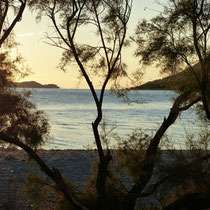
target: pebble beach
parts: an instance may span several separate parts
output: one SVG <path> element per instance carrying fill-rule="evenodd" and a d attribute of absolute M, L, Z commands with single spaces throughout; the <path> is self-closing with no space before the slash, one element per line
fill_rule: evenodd
<path fill-rule="evenodd" d="M 0 209 L 30 209 L 30 202 L 27 203 L 28 197 L 23 193 L 22 188 L 23 184 L 27 176 L 31 173 L 35 173 L 39 174 L 40 172 L 39 168 L 36 163 L 30 160 L 25 152 L 20 150 L 14 149 L 3 149 L 3 147 L 0 151 Z M 87 179 L 90 175 L 91 171 L 91 162 L 95 159 L 96 155 L 96 151 L 76 150 L 38 150 L 37 152 L 40 156 L 47 164 L 51 168 L 53 167 L 59 170 L 63 175 L 71 180 L 78 189 L 81 189 L 83 185 Z"/>
<path fill-rule="evenodd" d="M 0 210 L 9 209 L 15 210 L 19 210 L 32 209 L 31 201 L 26 194 L 22 190 L 24 182 L 30 174 L 41 174 L 40 170 L 38 166 L 34 161 L 30 160 L 28 156 L 24 151 L 13 148 L 8 149 L 0 148 Z M 76 189 L 80 191 L 83 187 L 86 181 L 92 173 L 92 163 L 96 162 L 97 155 L 97 151 L 93 150 L 38 150 L 37 152 L 40 156 L 50 168 L 54 167 L 60 171 L 62 175 L 63 175 L 69 179 Z M 127 189 L 131 187 L 131 181 L 126 175 L 121 177 L 122 181 L 125 185 Z M 142 200 L 143 203 L 152 203 L 157 204 L 155 199 L 152 195 Z M 166 161 L 168 158 L 167 153 L 164 153 L 163 157 Z M 156 181 L 156 176 L 154 175 L 151 180 L 151 183 Z M 115 154 L 113 151 L 113 155 Z"/>

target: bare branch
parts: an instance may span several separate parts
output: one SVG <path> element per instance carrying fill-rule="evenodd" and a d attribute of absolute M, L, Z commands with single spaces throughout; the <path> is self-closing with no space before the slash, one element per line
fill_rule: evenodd
<path fill-rule="evenodd" d="M 5 9 L 3 14 L 1 14 L 0 25 L 0 36 L 1 34 L 3 29 L 3 25 L 6 18 L 9 6 L 8 0 L 5 0 Z M 0 1 L 0 7 L 3 2 L 1 3 Z M 2 12 L 1 10 L 0 12 Z"/>
<path fill-rule="evenodd" d="M 79 21 L 80 19 L 81 21 L 80 17 L 83 9 L 86 3 L 86 2 L 85 0 L 80 8 L 79 13 L 77 17 L 74 29 L 72 34 L 72 38 L 73 40 L 77 29 L 77 28 Z"/>
<path fill-rule="evenodd" d="M 51 19 L 53 23 L 55 28 L 59 35 L 67 46 L 70 47 L 72 47 L 70 45 L 64 37 L 60 30 L 59 29 L 57 25 L 57 23 L 55 17 L 55 12 L 56 4 L 57 0 L 54 0 L 54 4 L 52 9 L 51 10 L 51 14 L 49 16 Z"/>
<path fill-rule="evenodd" d="M 100 20 L 99 22 L 99 17 L 95 2 L 95 0 L 93 2 L 93 4 L 94 10 L 97 22 L 97 24 L 101 40 L 103 48 L 104 48 L 104 51 L 107 62 L 108 70 L 109 73 L 110 71 L 110 65 L 109 61 L 108 52 L 107 52 L 104 38 L 103 31 L 101 27 Z M 101 99 L 100 102 L 101 104 Z"/>
<path fill-rule="evenodd" d="M 190 103 L 187 105 L 183 107 L 181 107 L 180 106 L 179 111 L 184 111 L 188 109 L 198 102 L 201 101 L 201 97 L 198 97 L 198 98 L 194 100 Z"/>
<path fill-rule="evenodd" d="M 19 0 L 21 3 L 18 13 L 14 19 L 11 24 L 8 28 L 7 30 L 6 28 L 1 38 L 0 39 L 0 47 L 2 44 L 7 38 L 10 34 L 17 22 L 21 20 L 23 12 L 25 8 L 26 4 L 26 0 Z M 8 9 L 9 8 L 6 8 L 6 13 Z M 8 7 L 7 3 L 6 6 Z M 5 1 L 8 2 L 7 0 Z"/>
<path fill-rule="evenodd" d="M 181 111 L 179 110 L 180 106 L 185 100 L 188 94 L 189 93 L 185 93 L 177 97 L 173 105 L 167 118 L 164 118 L 163 122 L 158 130 L 150 142 L 149 146 L 147 149 L 145 159 L 144 159 L 140 174 L 137 182 L 132 188 L 129 192 L 126 197 L 125 202 L 131 199 L 136 200 L 145 186 L 151 178 L 155 162 L 155 159 L 160 141 L 163 136 L 169 127 L 174 123 L 178 116 Z M 189 107 L 195 104 L 198 99 L 193 102 L 189 104 Z"/>
<path fill-rule="evenodd" d="M 37 154 L 32 148 L 23 143 L 17 139 L 8 137 L 2 133 L 0 133 L 0 139 L 4 141 L 5 142 L 15 145 L 23 149 L 39 166 L 45 173 L 48 176 L 55 182 L 68 200 L 76 209 L 81 210 L 86 210 L 86 208 L 77 202 L 75 198 L 70 194 L 64 181 L 59 171 L 60 170 L 54 169 L 56 168 L 50 169 L 45 163 Z"/>

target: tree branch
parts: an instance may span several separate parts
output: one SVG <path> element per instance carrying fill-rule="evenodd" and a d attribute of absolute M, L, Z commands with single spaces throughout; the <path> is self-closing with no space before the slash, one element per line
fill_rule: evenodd
<path fill-rule="evenodd" d="M 190 103 L 187 105 L 183 107 L 181 107 L 177 110 L 181 111 L 179 112 L 184 111 L 188 109 L 195 104 L 200 101 L 201 101 L 201 97 L 198 97 L 198 98 L 194 100 Z"/>
<path fill-rule="evenodd" d="M 58 170 L 54 168 L 51 170 L 45 163 L 37 154 L 33 149 L 28 146 L 17 139 L 8 137 L 2 133 L 0 133 L 0 139 L 4 141 L 5 142 L 15 145 L 23 149 L 39 166 L 44 172 L 47 176 L 48 176 L 57 184 L 59 188 L 63 193 L 70 203 L 72 205 L 78 210 L 86 210 L 86 208 L 77 202 L 73 195 L 70 194 L 64 181 L 59 171 L 60 170 Z"/>
<path fill-rule="evenodd" d="M 20 21 L 24 10 L 26 5 L 26 0 L 19 0 L 21 3 L 21 5 L 19 9 L 18 13 L 15 18 L 11 24 L 8 29 L 5 30 L 3 35 L 0 39 L 0 47 L 2 44 L 7 38 L 18 21 Z"/>
<path fill-rule="evenodd" d="M 152 175 L 154 167 L 155 161 L 155 159 L 160 141 L 163 136 L 167 130 L 176 120 L 178 116 L 181 111 L 179 110 L 181 103 L 183 103 L 186 98 L 188 94 L 189 93 L 185 93 L 177 97 L 173 105 L 167 118 L 164 118 L 162 125 L 160 127 L 150 142 L 149 146 L 146 152 L 145 159 L 144 159 L 138 180 L 131 189 L 125 197 L 125 206 L 130 205 L 130 204 L 135 205 L 135 201 L 139 196 L 141 192 L 146 185 L 149 181 Z M 198 101 L 198 100 L 199 99 L 195 100 L 187 106 L 189 108 L 193 105 Z"/>
<path fill-rule="evenodd" d="M 8 0 L 5 0 L 5 7 L 4 14 L 1 14 L 0 25 L 0 36 L 1 34 L 3 29 L 3 25 L 6 18 L 9 6 Z M 1 4 L 3 3 L 0 2 L 0 6 L 3 6 Z M 2 12 L 1 10 L 0 12 Z"/>

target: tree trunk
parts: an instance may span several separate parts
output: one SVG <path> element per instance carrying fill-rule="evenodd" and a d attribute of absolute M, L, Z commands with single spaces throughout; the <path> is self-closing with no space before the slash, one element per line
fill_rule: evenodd
<path fill-rule="evenodd" d="M 169 127 L 174 123 L 178 116 L 180 112 L 189 108 L 200 100 L 200 98 L 195 99 L 195 100 L 188 105 L 184 107 L 180 108 L 180 105 L 184 100 L 187 94 L 183 94 L 178 97 L 177 98 L 174 103 L 167 118 L 165 119 L 160 127 L 151 141 L 149 146 L 146 152 L 146 154 L 138 179 L 137 183 L 135 183 L 131 190 L 128 192 L 123 201 L 123 210 L 133 210 L 137 199 L 144 188 L 148 183 L 150 181 L 153 171 L 154 166 L 159 144 L 161 139 Z"/>
<path fill-rule="evenodd" d="M 96 187 L 100 209 L 105 209 L 106 203 L 106 181 L 108 174 L 108 166 L 112 158 L 112 157 L 109 150 L 105 156 L 104 153 L 103 149 L 101 145 L 100 137 L 98 131 L 98 127 L 96 123 L 93 123 L 92 125 L 95 139 L 97 146 L 99 157 L 98 173 L 97 174 Z"/>
<path fill-rule="evenodd" d="M 133 210 L 135 206 L 136 201 L 142 191 L 151 178 L 152 175 L 155 162 L 155 158 L 157 153 L 159 143 L 162 137 L 168 128 L 174 123 L 178 116 L 178 111 L 174 113 L 175 112 L 171 111 L 168 118 L 164 120 L 161 126 L 151 141 L 148 149 L 147 150 L 146 156 L 140 173 L 141 173 L 139 177 L 138 178 L 139 183 L 136 183 L 133 187 L 127 194 L 125 198 L 123 206 L 123 210 Z"/>
<path fill-rule="evenodd" d="M 47 166 L 45 162 L 41 159 L 35 151 L 31 148 L 17 139 L 8 137 L 2 133 L 0 133 L 0 139 L 4 141 L 5 142 L 15 145 L 23 149 L 38 165 L 43 172 L 55 182 L 60 190 L 64 195 L 65 197 L 73 207 L 77 210 L 87 210 L 87 208 L 85 207 L 76 200 L 73 195 L 71 195 L 65 182 L 64 181 L 61 174 L 60 174 L 59 170 L 55 169 L 56 168 L 51 169 Z"/>
<path fill-rule="evenodd" d="M 21 20 L 23 12 L 24 12 L 26 5 L 26 0 L 22 0 L 24 1 L 19 1 L 21 4 L 19 8 L 17 9 L 17 13 L 14 19 L 11 24 L 7 27 L 8 28 L 4 30 L 3 34 L 0 38 L 0 46 L 1 46 L 11 33 L 13 29 L 17 23 L 17 22 Z M 2 20 L 4 21 L 8 12 L 9 4 L 7 0 L 5 3 L 5 12 L 4 17 L 0 17 L 4 19 Z M 2 31 L 3 23 L 2 21 L 1 28 L 0 28 Z"/>
<path fill-rule="evenodd" d="M 209 119 L 210 121 L 210 104 L 208 102 L 208 95 L 207 97 L 208 91 L 207 93 L 206 89 L 204 89 L 201 91 L 202 97 L 202 101 L 204 110 L 206 114 L 207 119 Z"/>
<path fill-rule="evenodd" d="M 108 210 L 109 208 L 109 206 L 107 206 L 107 197 L 106 186 L 106 182 L 108 174 L 108 166 L 111 159 L 111 156 L 107 155 L 103 158 L 105 159 L 99 163 L 98 170 L 97 178 L 96 182 L 96 186 L 98 197 L 98 201 L 99 209 L 102 210 Z"/>

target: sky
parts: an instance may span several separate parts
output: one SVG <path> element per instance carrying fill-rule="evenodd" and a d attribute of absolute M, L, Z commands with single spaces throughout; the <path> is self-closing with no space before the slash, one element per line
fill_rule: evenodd
<path fill-rule="evenodd" d="M 51 21 L 47 18 L 43 18 L 41 22 L 37 23 L 35 19 L 36 14 L 30 12 L 27 8 L 24 12 L 22 19 L 15 27 L 16 40 L 21 44 L 18 49 L 19 51 L 25 59 L 25 63 L 29 68 L 32 73 L 28 76 L 20 81 L 36 81 L 42 84 L 57 84 L 60 88 L 83 89 L 88 88 L 85 81 L 78 79 L 78 69 L 71 67 L 65 72 L 58 69 L 58 65 L 60 61 L 61 55 L 63 51 L 60 49 L 46 44 L 45 32 L 51 30 L 49 26 Z M 130 19 L 128 26 L 128 36 L 131 36 L 134 32 L 135 27 L 140 19 L 144 18 L 149 19 L 158 14 L 159 6 L 155 0 L 134 0 L 133 5 L 132 11 Z M 135 46 L 125 50 L 123 54 L 124 55 L 123 60 L 128 66 L 128 72 L 131 72 L 135 70 L 139 67 L 138 58 L 135 58 L 134 54 Z M 146 74 L 144 76 L 142 82 L 145 82 L 160 78 L 158 70 L 153 67 L 149 67 L 151 68 L 147 68 Z M 97 80 L 95 80 L 94 84 L 96 88 L 101 88 Z M 80 36 L 84 38 L 82 39 L 87 39 L 87 34 L 84 33 Z"/>

